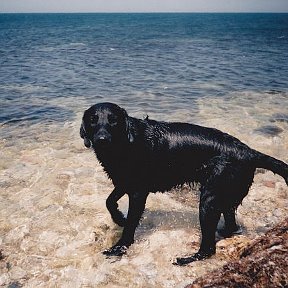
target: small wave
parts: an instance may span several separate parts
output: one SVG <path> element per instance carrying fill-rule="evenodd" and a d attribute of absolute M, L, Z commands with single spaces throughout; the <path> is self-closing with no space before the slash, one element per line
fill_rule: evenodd
<path fill-rule="evenodd" d="M 56 46 L 49 46 L 41 47 L 39 50 L 39 51 L 44 52 L 51 52 L 59 50 L 68 49 L 77 49 L 88 46 L 87 45 L 87 44 L 80 42 L 70 42 L 72 43 Z"/>
<path fill-rule="evenodd" d="M 0 85 L 0 89 L 2 89 L 8 91 L 28 92 L 34 92 L 46 90 L 48 89 L 48 87 L 36 85 L 26 84 L 11 84 L 9 85 Z"/>
<path fill-rule="evenodd" d="M 68 109 L 56 106 L 51 106 L 29 105 L 17 105 L 17 104 L 13 106 L 13 109 L 7 110 L 5 108 L 3 114 L 2 112 L 0 118 L 0 122 L 3 125 L 19 123 L 27 124 L 27 122 L 32 123 L 37 123 L 45 121 L 51 122 L 55 122 L 64 121 L 73 117 L 74 113 Z"/>
<path fill-rule="evenodd" d="M 266 93 L 274 95 L 283 93 L 283 92 L 279 90 L 275 90 L 273 89 L 266 92 Z"/>
<path fill-rule="evenodd" d="M 41 52 L 52 52 L 57 49 L 54 47 L 43 47 L 38 50 Z"/>
<path fill-rule="evenodd" d="M 80 42 L 73 42 L 68 44 L 71 46 L 88 46 L 84 43 Z"/>

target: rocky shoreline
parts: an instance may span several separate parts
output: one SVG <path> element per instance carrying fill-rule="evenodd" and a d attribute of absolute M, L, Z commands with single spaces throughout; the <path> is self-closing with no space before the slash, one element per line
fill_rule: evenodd
<path fill-rule="evenodd" d="M 249 244 L 239 256 L 237 260 L 226 263 L 223 267 L 206 274 L 204 276 L 197 279 L 190 285 L 186 286 L 186 288 L 210 288 L 214 287 L 221 288 L 232 288 L 241 287 L 246 288 L 283 287 L 288 287 L 288 217 L 286 219 L 270 230 L 262 236 L 256 239 Z"/>

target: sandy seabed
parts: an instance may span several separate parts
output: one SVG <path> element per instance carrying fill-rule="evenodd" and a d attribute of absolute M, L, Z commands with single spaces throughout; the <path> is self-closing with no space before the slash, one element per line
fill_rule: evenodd
<path fill-rule="evenodd" d="M 149 196 L 142 221 L 136 232 L 136 242 L 131 247 L 126 255 L 120 258 L 106 258 L 101 252 L 116 242 L 122 230 L 113 223 L 105 206 L 105 200 L 113 188 L 91 150 L 85 148 L 79 136 L 80 113 L 77 120 L 63 124 L 35 125 L 28 127 L 1 128 L 10 132 L 1 140 L 0 163 L 0 283 L 2 287 L 163 287 L 183 287 L 195 279 L 235 258 L 250 241 L 284 219 L 288 211 L 287 199 L 288 189 L 283 179 L 271 172 L 258 170 L 249 194 L 244 200 L 237 213 L 238 219 L 244 229 L 243 235 L 219 241 L 217 245 L 217 254 L 210 259 L 182 267 L 171 265 L 176 256 L 190 255 L 198 249 L 200 234 L 198 220 L 198 192 L 185 186 L 165 194 L 157 193 Z M 251 126 L 245 128 L 245 122 L 232 128 L 228 120 L 221 118 L 208 119 L 210 105 L 206 106 L 207 111 L 202 118 L 202 124 L 219 128 L 236 136 L 254 148 L 283 160 L 287 162 L 288 141 L 287 122 L 280 122 L 283 132 L 277 136 L 268 136 L 249 133 Z M 127 198 L 120 200 L 120 209 L 127 212 Z M 236 121 L 231 111 L 231 120 Z"/>

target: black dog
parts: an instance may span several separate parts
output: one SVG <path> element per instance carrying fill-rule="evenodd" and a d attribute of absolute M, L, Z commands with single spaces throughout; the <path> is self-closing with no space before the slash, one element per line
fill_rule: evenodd
<path fill-rule="evenodd" d="M 202 240 L 199 251 L 194 256 L 183 258 L 177 258 L 177 264 L 182 265 L 209 257 L 215 253 L 215 235 L 217 224 L 222 212 L 225 220 L 225 235 L 231 235 L 239 229 L 235 219 L 235 210 L 247 194 L 252 183 L 256 166 L 268 169 L 282 176 L 288 185 L 288 166 L 283 162 L 254 150 L 233 137 L 218 130 L 185 123 L 172 123 L 160 122 L 147 119 L 141 120 L 128 116 L 126 111 L 115 104 L 109 103 L 99 103 L 86 110 L 83 117 L 80 133 L 86 147 L 92 146 L 105 171 L 112 180 L 115 188 L 107 199 L 106 204 L 114 222 L 124 227 L 121 239 L 109 250 L 104 251 L 104 255 L 114 255 L 119 256 L 125 253 L 127 249 L 134 241 L 134 233 L 145 207 L 145 203 L 149 192 L 166 191 L 177 185 L 185 183 L 197 182 L 201 184 L 200 205 L 199 209 Z M 127 220 L 118 209 L 117 201 L 126 193 L 129 197 L 129 208 Z"/>

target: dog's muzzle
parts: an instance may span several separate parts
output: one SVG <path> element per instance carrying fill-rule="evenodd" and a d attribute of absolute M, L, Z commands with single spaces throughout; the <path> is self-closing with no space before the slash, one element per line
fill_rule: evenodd
<path fill-rule="evenodd" d="M 112 139 L 110 134 L 106 131 L 104 130 L 100 130 L 94 135 L 93 140 L 94 144 L 97 145 L 105 145 L 110 144 Z"/>

